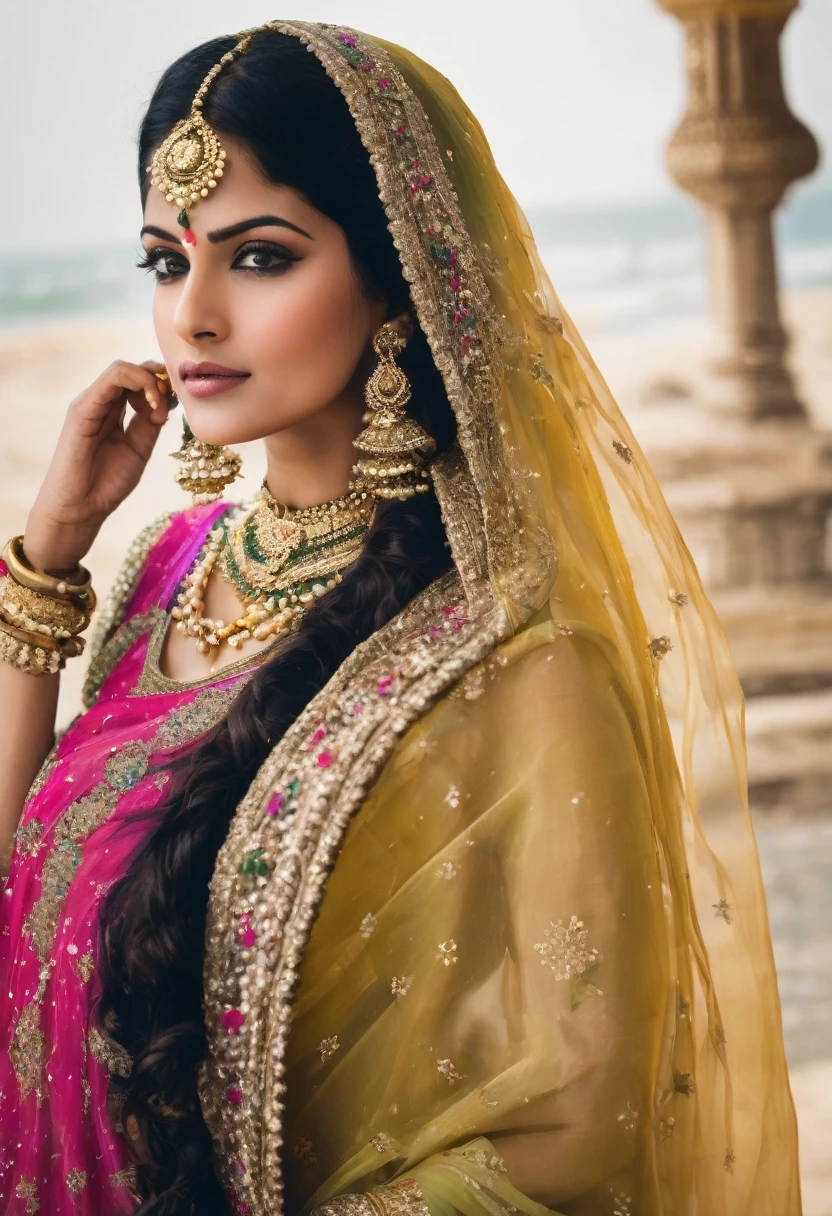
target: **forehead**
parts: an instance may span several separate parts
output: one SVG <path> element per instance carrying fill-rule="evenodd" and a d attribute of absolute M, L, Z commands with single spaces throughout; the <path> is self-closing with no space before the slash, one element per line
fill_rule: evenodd
<path fill-rule="evenodd" d="M 188 207 L 188 217 L 194 230 L 225 227 L 245 217 L 268 213 L 278 214 L 303 227 L 314 221 L 321 222 L 327 219 L 294 188 L 268 181 L 244 145 L 224 136 L 221 143 L 227 152 L 226 169 L 217 186 L 208 197 Z M 174 231 L 179 208 L 174 202 L 167 202 L 164 194 L 152 185 L 148 192 L 143 211 L 145 221 Z"/>

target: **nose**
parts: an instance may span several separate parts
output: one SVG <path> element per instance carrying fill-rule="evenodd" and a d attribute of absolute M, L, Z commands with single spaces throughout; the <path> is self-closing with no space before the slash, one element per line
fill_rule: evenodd
<path fill-rule="evenodd" d="M 207 267 L 200 268 L 199 260 L 191 250 L 191 265 L 178 298 L 174 316 L 174 329 L 178 337 L 188 345 L 198 340 L 211 339 L 221 340 L 228 336 L 230 325 L 219 285 L 212 277 Z"/>

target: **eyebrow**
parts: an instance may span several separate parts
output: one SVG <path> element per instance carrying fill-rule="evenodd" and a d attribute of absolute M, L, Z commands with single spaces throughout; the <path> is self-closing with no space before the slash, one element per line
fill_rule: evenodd
<path fill-rule="evenodd" d="M 252 228 L 264 226 L 275 226 L 287 228 L 311 240 L 315 239 L 307 232 L 282 217 L 267 215 L 240 221 L 227 227 L 215 230 L 207 233 L 207 239 L 212 243 L 218 243 L 232 238 Z M 146 225 L 141 229 L 140 237 L 148 234 L 179 244 L 181 238 L 172 234 L 161 228 L 151 225 Z"/>

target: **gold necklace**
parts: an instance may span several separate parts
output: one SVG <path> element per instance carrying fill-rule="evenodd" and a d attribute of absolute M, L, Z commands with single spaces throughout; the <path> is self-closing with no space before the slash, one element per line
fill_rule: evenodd
<path fill-rule="evenodd" d="M 217 650 L 225 640 L 235 649 L 251 636 L 259 640 L 283 637 L 296 630 L 308 607 L 341 581 L 342 571 L 358 556 L 375 513 L 376 500 L 357 489 L 320 505 L 294 510 L 273 498 L 264 482 L 256 501 L 247 507 L 229 509 L 215 524 L 183 584 L 172 612 L 178 630 L 194 638 L 201 654 Z M 209 577 L 218 561 L 223 577 L 233 586 L 246 610 L 230 623 L 204 616 L 204 595 Z"/>

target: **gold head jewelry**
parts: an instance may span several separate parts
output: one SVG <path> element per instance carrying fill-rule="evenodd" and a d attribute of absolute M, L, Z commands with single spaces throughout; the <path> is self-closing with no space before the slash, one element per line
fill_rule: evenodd
<path fill-rule="evenodd" d="M 227 487 L 239 476 L 243 476 L 240 470 L 242 462 L 239 454 L 229 447 L 210 444 L 196 438 L 183 417 L 183 434 L 181 448 L 170 454 L 181 463 L 174 476 L 175 482 L 192 494 L 194 505 L 213 501 L 219 498 Z"/>
<path fill-rule="evenodd" d="M 265 27 L 257 27 L 240 33 L 238 43 L 212 67 L 203 80 L 192 102 L 189 117 L 178 121 L 157 149 L 146 172 L 151 173 L 151 183 L 165 195 L 166 200 L 180 208 L 177 220 L 183 230 L 182 243 L 189 246 L 196 245 L 196 238 L 191 229 L 187 209 L 209 195 L 221 178 L 227 165 L 227 155 L 218 138 L 202 114 L 204 99 L 210 85 L 222 69 L 247 49 L 255 32 Z"/>
<path fill-rule="evenodd" d="M 436 450 L 435 440 L 413 419 L 407 416 L 404 408 L 410 397 L 410 381 L 394 359 L 404 349 L 407 340 L 392 323 L 386 322 L 373 337 L 373 348 L 379 356 L 379 362 L 365 386 L 365 398 L 369 408 L 362 419 L 369 424 L 352 443 L 366 455 L 352 467 L 356 477 L 351 484 L 367 491 L 375 497 L 405 499 L 429 489 L 430 481 L 424 467 L 426 458 Z"/>

